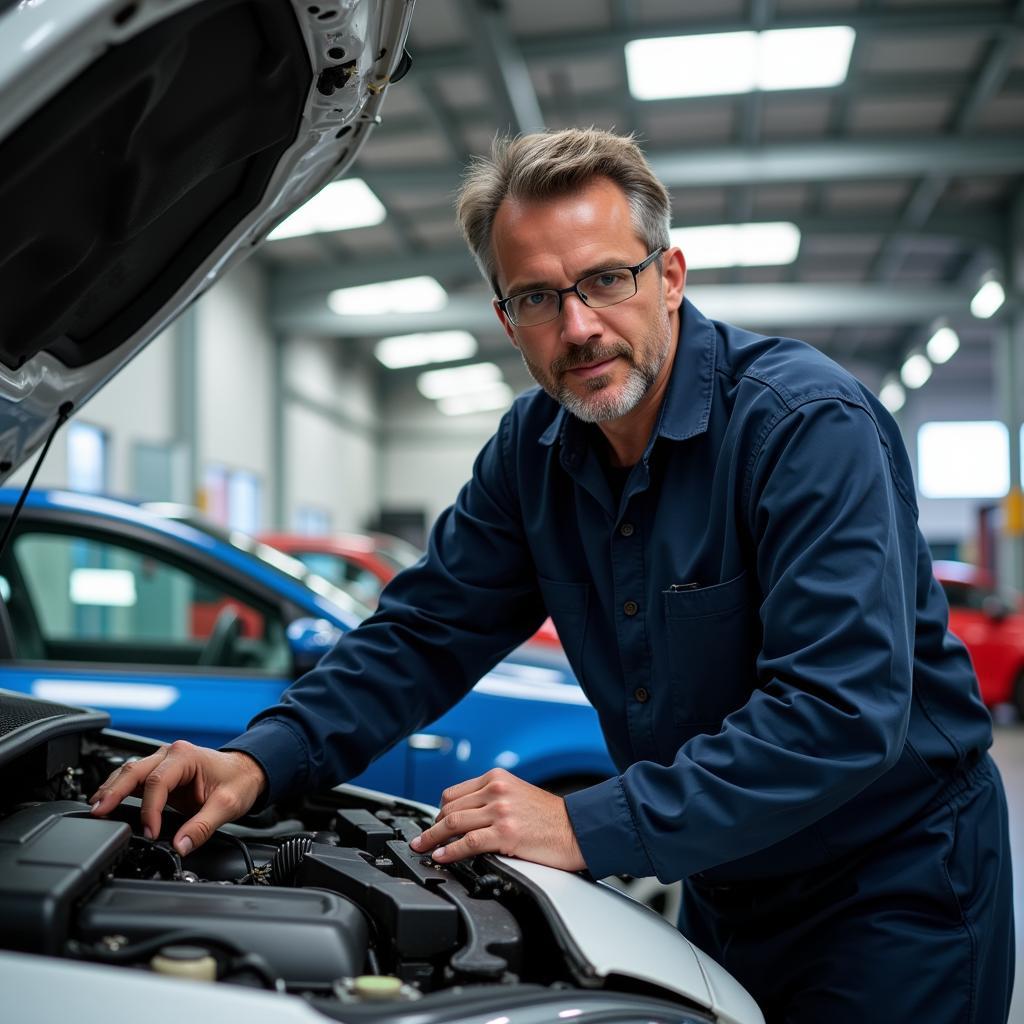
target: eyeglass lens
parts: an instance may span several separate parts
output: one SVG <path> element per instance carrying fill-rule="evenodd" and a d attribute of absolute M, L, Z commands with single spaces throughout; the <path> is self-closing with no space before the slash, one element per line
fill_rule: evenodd
<path fill-rule="evenodd" d="M 577 282 L 577 291 L 584 303 L 592 308 L 600 308 L 615 304 L 631 297 L 636 293 L 636 279 L 630 268 L 619 268 L 600 272 Z M 555 318 L 560 312 L 561 296 L 554 288 L 514 295 L 508 302 L 507 310 L 513 322 L 520 326 L 536 325 Z"/>

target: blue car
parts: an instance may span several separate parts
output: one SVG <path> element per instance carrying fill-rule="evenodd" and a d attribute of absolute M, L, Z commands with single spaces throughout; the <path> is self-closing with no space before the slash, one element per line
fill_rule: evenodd
<path fill-rule="evenodd" d="M 169 741 L 180 737 L 214 747 L 237 735 L 256 712 L 273 703 L 297 675 L 312 666 L 343 632 L 355 627 L 368 610 L 294 559 L 243 535 L 218 536 L 195 525 L 163 517 L 146 508 L 106 498 L 61 491 L 31 492 L 0 562 L 0 686 L 45 700 L 106 709 L 116 728 Z M 500 765 L 531 782 L 561 792 L 614 774 L 595 715 L 560 652 L 521 650 L 494 669 L 450 712 L 379 758 L 356 780 L 359 784 L 435 804 L 444 787 Z M 19 492 L 0 489 L 0 519 L 8 519 Z"/>

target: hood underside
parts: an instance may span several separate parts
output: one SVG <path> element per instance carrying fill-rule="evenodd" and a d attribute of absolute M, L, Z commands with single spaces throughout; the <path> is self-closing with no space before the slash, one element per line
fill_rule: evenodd
<path fill-rule="evenodd" d="M 187 0 L 38 0 L 0 7 L 0 218 L 6 233 L 0 257 L 0 480 L 39 446 L 65 402 L 77 408 L 193 299 L 262 241 L 268 231 L 352 162 L 376 121 L 385 88 L 404 66 L 403 49 L 412 0 L 360 0 L 314 5 L 287 0 Z"/>
<path fill-rule="evenodd" d="M 297 134 L 312 73 L 300 32 L 290 9 L 272 0 L 207 0 L 157 24 L 110 51 L 59 92 L 0 147 L 0 165 L 14 170 L 0 181 L 0 221 L 14 243 L 0 264 L 0 360 L 14 370 L 43 349 L 74 368 L 106 354 L 149 319 L 247 212 L 257 205 L 283 152 Z"/>

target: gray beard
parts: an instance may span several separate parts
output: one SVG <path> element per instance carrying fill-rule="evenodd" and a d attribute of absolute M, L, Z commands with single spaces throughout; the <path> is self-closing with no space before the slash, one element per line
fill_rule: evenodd
<path fill-rule="evenodd" d="M 605 349 L 583 346 L 571 355 L 552 364 L 550 376 L 528 359 L 522 349 L 520 351 L 526 368 L 537 383 L 572 415 L 584 422 L 598 423 L 616 419 L 628 414 L 639 404 L 654 384 L 666 360 L 670 345 L 670 322 L 666 312 L 663 308 L 663 316 L 645 340 L 654 343 L 646 347 L 647 357 L 639 362 L 634 359 L 634 352 L 624 342 Z M 617 354 L 630 362 L 627 380 L 617 393 L 607 393 L 610 381 L 606 374 L 587 381 L 587 393 L 583 395 L 575 394 L 561 378 L 566 370 Z"/>

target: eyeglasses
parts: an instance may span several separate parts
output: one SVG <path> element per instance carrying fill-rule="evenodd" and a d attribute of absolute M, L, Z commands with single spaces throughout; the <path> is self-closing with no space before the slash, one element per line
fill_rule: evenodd
<path fill-rule="evenodd" d="M 561 289 L 541 289 L 523 292 L 498 300 L 498 306 L 515 327 L 534 326 L 551 321 L 559 316 L 563 303 L 563 296 L 573 292 L 589 308 L 602 308 L 614 305 L 633 297 L 638 289 L 637 276 L 664 252 L 663 248 L 658 248 L 637 265 L 606 269 L 583 278 L 572 285 Z"/>

